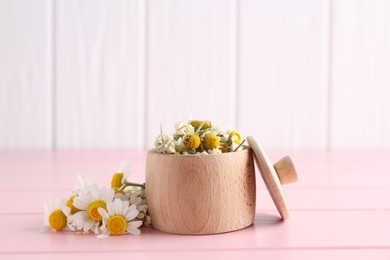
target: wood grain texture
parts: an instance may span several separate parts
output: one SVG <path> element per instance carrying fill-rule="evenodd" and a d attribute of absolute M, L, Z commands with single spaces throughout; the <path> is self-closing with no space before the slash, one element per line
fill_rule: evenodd
<path fill-rule="evenodd" d="M 290 156 L 285 156 L 276 162 L 274 165 L 275 170 L 278 176 L 281 183 L 282 184 L 288 184 L 293 183 L 298 181 L 298 176 L 294 165 Z"/>
<path fill-rule="evenodd" d="M 146 190 L 148 201 L 148 209 L 153 220 L 153 227 L 161 231 L 180 234 L 212 234 L 233 231 L 247 227 L 253 223 L 256 204 L 256 188 L 254 166 L 251 149 L 246 149 L 242 151 L 215 155 L 173 155 L 159 154 L 153 151 L 148 153 L 146 164 Z"/>
<path fill-rule="evenodd" d="M 138 64 L 139 60 L 139 38 L 138 16 L 139 14 L 138 1 L 77 1 L 59 0 L 57 6 L 57 21 L 56 44 L 57 58 L 56 62 L 57 86 L 56 94 L 57 108 L 57 118 L 56 123 L 58 147 L 142 147 L 144 140 L 144 101 L 142 97 L 144 89 L 139 84 Z"/>
<path fill-rule="evenodd" d="M 252 148 L 254 157 L 257 167 L 268 190 L 271 197 L 274 202 L 279 213 L 283 220 L 289 219 L 289 212 L 286 203 L 282 187 L 281 186 L 281 182 L 277 173 L 275 169 L 269 160 L 267 155 L 259 143 L 257 143 L 255 139 L 251 136 L 246 138 L 246 139 L 250 147 Z"/>
<path fill-rule="evenodd" d="M 33 1 L 19 0 L 15 1 L 0 1 L 0 148 L 51 148 L 52 137 L 51 120 L 52 115 L 51 104 L 52 100 L 51 91 L 51 32 L 50 1 L 43 0 Z"/>
<path fill-rule="evenodd" d="M 239 127 L 242 132 L 259 137 L 266 148 L 327 148 L 328 93 L 327 74 L 328 37 L 326 27 L 328 22 L 327 9 L 327 1 L 267 1 L 246 0 L 240 1 L 239 28 L 239 103 Z"/>
<path fill-rule="evenodd" d="M 164 130 L 169 133 L 173 131 L 175 123 L 180 120 L 186 121 L 190 119 L 210 120 L 214 125 L 235 127 L 230 110 L 232 99 L 230 79 L 230 38 L 230 1 L 218 0 L 208 0 L 192 1 L 172 0 L 166 1 L 152 0 L 147 3 L 147 112 L 147 146 L 151 148 L 155 138 L 159 133 L 161 123 Z"/>
<path fill-rule="evenodd" d="M 331 148 L 338 149 L 357 149 L 361 148 L 368 149 L 390 149 L 390 118 L 388 114 L 390 110 L 390 44 L 389 40 L 390 34 L 390 2 L 385 0 L 361 0 L 359 1 L 334 1 L 333 14 L 333 36 L 332 47 L 333 51 L 332 62 L 331 143 Z"/>

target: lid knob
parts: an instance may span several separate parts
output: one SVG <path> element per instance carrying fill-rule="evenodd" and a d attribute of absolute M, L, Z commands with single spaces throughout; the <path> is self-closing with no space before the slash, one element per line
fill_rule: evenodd
<path fill-rule="evenodd" d="M 297 182 L 298 178 L 296 170 L 294 165 L 290 157 L 291 156 L 286 156 L 277 161 L 274 165 L 274 167 L 279 178 L 281 184 L 288 184 Z"/>

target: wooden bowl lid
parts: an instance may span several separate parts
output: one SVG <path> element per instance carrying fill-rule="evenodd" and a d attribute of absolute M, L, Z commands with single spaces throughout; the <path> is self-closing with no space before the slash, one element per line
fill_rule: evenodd
<path fill-rule="evenodd" d="M 268 190 L 283 220 L 288 219 L 289 215 L 288 208 L 287 208 L 281 185 L 282 184 L 292 183 L 297 181 L 297 174 L 294 166 L 290 157 L 288 155 L 280 160 L 273 166 L 262 148 L 255 140 L 252 136 L 247 137 L 247 141 L 249 145 L 252 149 L 254 154 L 255 161 Z"/>

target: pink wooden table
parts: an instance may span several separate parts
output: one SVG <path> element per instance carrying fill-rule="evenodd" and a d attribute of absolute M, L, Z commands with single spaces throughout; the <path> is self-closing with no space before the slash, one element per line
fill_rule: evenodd
<path fill-rule="evenodd" d="M 67 232 L 58 232 L 40 233 L 39 229 L 43 226 L 43 202 L 55 195 L 68 195 L 76 181 L 76 175 L 88 176 L 92 181 L 109 185 L 112 174 L 122 160 L 127 158 L 132 164 L 133 173 L 130 180 L 144 182 L 145 151 L 107 150 L 86 150 L 70 151 L 46 151 L 0 151 L 0 259 L 76 259 L 88 257 L 96 259 L 150 259 L 168 258 L 191 259 L 205 258 L 242 259 L 329 259 L 390 259 L 390 152 L 289 152 L 294 160 L 300 178 L 299 183 L 284 187 L 290 212 L 290 219 L 284 222 L 280 221 L 276 209 L 259 176 L 257 176 L 257 211 L 254 225 L 241 231 L 217 235 L 201 236 L 186 236 L 167 234 L 148 228 L 143 228 L 140 236 L 123 236 L 98 239 L 93 235 L 79 235 Z M 275 161 L 287 153 L 269 152 L 270 160 Z"/>

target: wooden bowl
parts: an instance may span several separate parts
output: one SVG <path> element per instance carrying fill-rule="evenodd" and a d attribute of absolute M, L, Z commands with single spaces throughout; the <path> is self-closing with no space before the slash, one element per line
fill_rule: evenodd
<path fill-rule="evenodd" d="M 146 169 L 146 192 L 149 213 L 152 219 L 152 224 L 155 229 L 166 232 L 180 234 L 214 234 L 238 230 L 251 225 L 254 220 L 256 200 L 256 190 L 254 165 L 251 148 L 247 148 L 241 151 L 214 155 L 210 154 L 182 155 L 176 155 L 161 154 L 151 151 L 147 154 Z"/>

